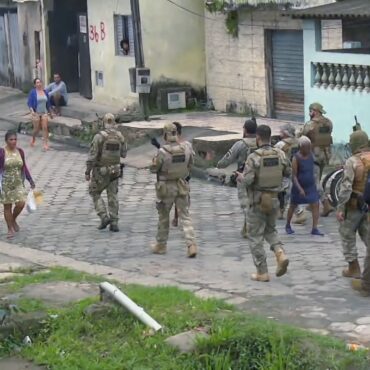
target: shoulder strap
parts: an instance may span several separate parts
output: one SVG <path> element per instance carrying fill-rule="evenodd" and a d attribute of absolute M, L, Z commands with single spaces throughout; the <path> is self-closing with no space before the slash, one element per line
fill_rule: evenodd
<path fill-rule="evenodd" d="M 162 149 L 166 152 L 172 155 L 173 154 L 171 150 L 171 147 L 167 145 L 165 145 L 160 148 Z"/>

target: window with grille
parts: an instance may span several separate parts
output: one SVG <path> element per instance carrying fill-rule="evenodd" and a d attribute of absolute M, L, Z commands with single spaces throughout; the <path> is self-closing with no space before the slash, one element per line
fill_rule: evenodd
<path fill-rule="evenodd" d="M 133 29 L 132 16 L 120 15 L 114 15 L 115 34 L 116 56 L 134 56 L 134 38 Z"/>

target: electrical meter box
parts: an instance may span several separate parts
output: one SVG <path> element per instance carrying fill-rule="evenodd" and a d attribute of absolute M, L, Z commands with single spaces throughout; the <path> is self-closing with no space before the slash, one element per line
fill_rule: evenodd
<path fill-rule="evenodd" d="M 129 70 L 130 76 L 131 90 L 132 92 L 141 93 L 150 93 L 151 84 L 150 69 L 148 68 L 130 68 Z"/>

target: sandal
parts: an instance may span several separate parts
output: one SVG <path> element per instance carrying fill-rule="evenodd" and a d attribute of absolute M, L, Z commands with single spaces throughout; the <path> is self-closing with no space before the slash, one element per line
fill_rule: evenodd
<path fill-rule="evenodd" d="M 314 228 L 313 230 L 312 228 L 311 235 L 320 236 L 324 236 L 324 232 L 323 234 L 318 228 Z"/>
<path fill-rule="evenodd" d="M 289 224 L 285 226 L 285 230 L 288 235 L 291 235 L 295 233 L 296 232 L 292 229 L 290 224 Z"/>

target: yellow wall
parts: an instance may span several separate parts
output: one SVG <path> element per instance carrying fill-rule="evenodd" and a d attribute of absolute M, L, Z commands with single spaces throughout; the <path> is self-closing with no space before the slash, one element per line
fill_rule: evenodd
<path fill-rule="evenodd" d="M 174 79 L 181 82 L 187 82 L 196 87 L 205 87 L 204 18 L 193 15 L 179 8 L 165 0 L 141 0 L 140 4 L 143 42 L 145 62 L 146 66 L 151 68 L 152 80 L 157 80 L 162 77 Z M 89 25 L 96 26 L 98 31 L 101 22 L 105 23 L 106 36 L 105 40 L 97 42 L 90 40 L 90 48 L 92 76 L 93 99 L 102 103 L 126 104 L 137 100 L 137 95 L 130 92 L 130 85 L 128 68 L 135 66 L 135 57 L 127 57 L 115 56 L 114 24 L 113 19 L 114 14 L 131 15 L 130 0 L 88 0 L 88 17 Z M 199 14 L 204 14 L 204 2 L 199 0 L 176 0 L 177 3 Z M 95 71 L 104 71 L 104 87 L 95 86 Z"/>
<path fill-rule="evenodd" d="M 153 79 L 159 79 L 161 76 L 187 82 L 199 87 L 205 87 L 205 41 L 204 18 L 189 13 L 172 4 L 166 0 L 140 0 L 140 7 L 141 12 L 144 53 L 146 63 L 152 70 Z M 198 0 L 175 0 L 174 2 L 198 14 L 204 15 L 204 1 Z"/>
<path fill-rule="evenodd" d="M 102 21 L 105 26 L 105 39 L 101 41 L 100 36 L 98 42 L 90 40 L 90 53 L 91 59 L 92 81 L 93 99 L 101 103 L 125 105 L 137 100 L 137 95 L 131 92 L 128 68 L 136 66 L 134 57 L 126 56 L 116 56 L 114 30 L 114 14 L 127 15 L 131 15 L 130 0 L 88 0 L 88 19 L 89 27 L 94 25 L 100 34 L 100 25 Z M 102 71 L 104 74 L 104 87 L 96 86 L 95 79 L 95 71 Z"/>

